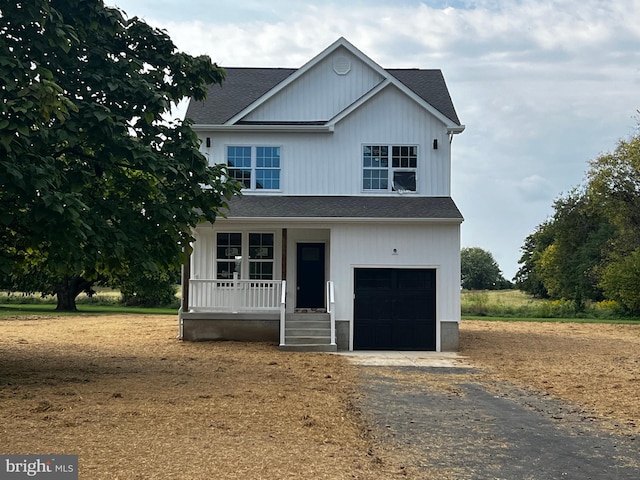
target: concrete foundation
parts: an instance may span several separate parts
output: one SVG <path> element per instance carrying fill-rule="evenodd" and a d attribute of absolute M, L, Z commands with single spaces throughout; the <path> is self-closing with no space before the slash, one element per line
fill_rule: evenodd
<path fill-rule="evenodd" d="M 243 341 L 272 342 L 279 343 L 279 315 L 263 314 L 259 316 L 254 315 L 232 314 L 190 313 L 182 316 L 182 339 L 188 341 L 228 340 Z"/>
<path fill-rule="evenodd" d="M 440 347 L 442 352 L 454 352 L 458 351 L 459 347 L 459 322 L 441 322 L 441 326 L 440 330 L 441 336 L 440 335 L 441 343 Z"/>
<path fill-rule="evenodd" d="M 350 322 L 347 320 L 336 320 L 336 342 L 338 351 L 349 351 L 349 344 Z"/>

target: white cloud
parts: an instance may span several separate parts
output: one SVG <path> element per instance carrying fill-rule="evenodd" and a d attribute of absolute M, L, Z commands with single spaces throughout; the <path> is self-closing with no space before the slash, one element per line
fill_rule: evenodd
<path fill-rule="evenodd" d="M 208 54 L 218 65 L 299 67 L 342 35 L 384 68 L 442 68 L 461 120 L 468 129 L 453 141 L 453 194 L 466 218 L 463 228 L 463 244 L 480 246 L 492 251 L 507 276 L 514 275 L 522 241 L 550 213 L 552 199 L 580 183 L 589 160 L 615 147 L 616 141 L 634 131 L 636 109 L 640 108 L 640 2 L 633 0 L 606 2 L 599 0 L 366 0 L 344 1 L 253 0 L 245 2 L 226 0 L 114 0 L 131 15 L 142 15 L 150 24 L 166 29 L 179 48 L 192 54 Z"/>
<path fill-rule="evenodd" d="M 547 206 L 556 194 L 553 189 L 553 185 L 549 180 L 539 175 L 535 174 L 524 178 L 518 183 L 517 188 L 523 199 L 528 202 L 544 201 Z"/>

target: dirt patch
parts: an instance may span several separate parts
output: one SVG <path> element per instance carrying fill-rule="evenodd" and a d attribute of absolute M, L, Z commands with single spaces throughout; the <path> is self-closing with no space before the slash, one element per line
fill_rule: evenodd
<path fill-rule="evenodd" d="M 640 386 L 640 325 L 623 325 L 556 323 L 506 322 L 467 321 L 461 324 L 461 354 L 467 356 L 475 364 L 492 373 L 493 377 L 536 389 L 557 398 L 573 402 L 590 411 L 607 426 L 620 433 L 640 434 L 640 400 L 638 393 Z"/>
<path fill-rule="evenodd" d="M 81 479 L 148 479 L 348 478 L 371 479 L 389 477 L 388 466 L 372 454 L 357 411 L 350 405 L 355 381 L 354 368 L 339 356 L 280 352 L 275 345 L 225 342 L 189 343 L 176 340 L 176 319 L 162 315 L 1 320 L 0 325 L 0 448 L 1 454 L 52 453 L 78 454 Z"/>
<path fill-rule="evenodd" d="M 275 345 L 226 342 L 189 343 L 176 340 L 176 318 L 164 316 L 99 316 L 91 317 L 24 318 L 0 320 L 0 453 L 79 453 L 81 479 L 172 479 L 345 478 L 368 479 L 391 478 L 427 478 L 423 469 L 408 464 L 402 450 L 411 446 L 377 441 L 383 438 L 370 433 L 367 412 L 359 412 L 363 391 L 361 369 L 339 355 L 280 352 Z M 511 381 L 534 392 L 577 404 L 621 432 L 639 432 L 640 326 L 480 322 L 463 322 L 461 330 L 462 352 L 480 372 L 399 370 L 392 376 L 412 394 L 411 386 L 419 382 L 445 402 L 470 397 L 466 386 L 472 379 L 499 390 Z M 454 478 L 456 472 L 447 466 L 447 452 L 433 443 L 431 459 L 425 458 L 424 463 L 438 466 L 436 478 Z M 469 412 L 458 419 L 472 426 L 482 425 Z M 369 380 L 374 389 L 379 382 Z"/>

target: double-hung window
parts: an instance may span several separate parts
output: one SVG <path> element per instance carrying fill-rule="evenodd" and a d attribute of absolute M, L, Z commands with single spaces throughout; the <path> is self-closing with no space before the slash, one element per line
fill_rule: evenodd
<path fill-rule="evenodd" d="M 242 233 L 218 233 L 216 240 L 216 279 L 232 279 L 234 271 L 236 273 L 236 257 L 242 257 Z"/>
<path fill-rule="evenodd" d="M 240 278 L 248 278 L 252 280 L 274 280 L 274 233 L 218 232 L 216 236 L 216 278 L 221 280 L 232 279 L 234 272 L 238 273 Z M 244 257 L 248 251 L 248 258 Z"/>
<path fill-rule="evenodd" d="M 242 183 L 246 189 L 257 190 L 280 190 L 280 147 L 268 146 L 227 146 L 227 164 L 230 177 Z"/>
<path fill-rule="evenodd" d="M 418 147 L 414 145 L 363 145 L 363 191 L 383 191 L 416 192 L 417 158 Z"/>
<path fill-rule="evenodd" d="M 248 237 L 249 243 L 249 278 L 259 280 L 273 280 L 274 256 L 274 235 L 271 233 L 249 233 Z"/>

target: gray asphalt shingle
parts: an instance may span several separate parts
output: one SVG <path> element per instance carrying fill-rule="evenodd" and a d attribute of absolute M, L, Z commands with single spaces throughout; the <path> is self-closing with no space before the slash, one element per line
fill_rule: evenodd
<path fill-rule="evenodd" d="M 462 220 L 462 216 L 454 202 L 450 197 L 421 197 L 405 195 L 393 196 L 281 196 L 264 195 L 244 195 L 240 197 L 234 197 L 229 203 L 230 210 L 227 218 L 354 218 L 417 219 Z"/>
<path fill-rule="evenodd" d="M 206 101 L 190 101 L 185 117 L 192 119 L 195 124 L 214 125 L 223 124 L 247 107 L 296 71 L 296 69 L 270 68 L 225 68 L 227 75 L 222 85 L 209 85 L 208 94 Z M 387 71 L 421 98 L 459 126 L 459 121 L 441 70 L 433 69 L 428 70 L 414 69 L 391 69 Z"/>

